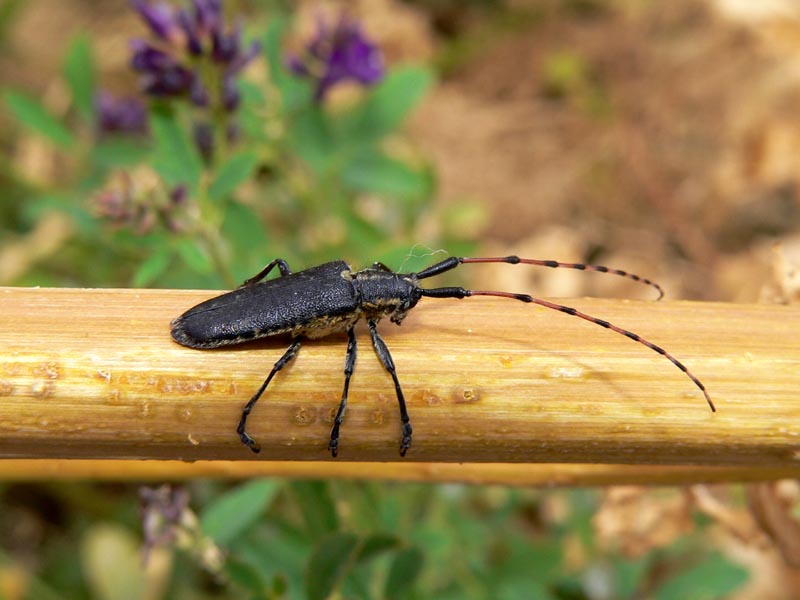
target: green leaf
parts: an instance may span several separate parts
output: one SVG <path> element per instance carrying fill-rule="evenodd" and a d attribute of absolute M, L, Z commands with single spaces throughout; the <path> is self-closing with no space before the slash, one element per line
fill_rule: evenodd
<path fill-rule="evenodd" d="M 549 589 L 547 585 L 539 581 L 529 579 L 515 578 L 501 581 L 496 588 L 493 588 L 493 597 L 497 600 L 561 600 L 574 598 L 579 599 L 585 598 L 581 590 L 572 595 L 568 593 L 560 595 L 556 592 Z"/>
<path fill-rule="evenodd" d="M 269 250 L 270 233 L 264 226 L 259 215 L 249 206 L 236 202 L 231 202 L 226 205 L 221 229 L 222 238 L 229 242 L 231 255 L 237 258 L 230 266 L 235 280 L 242 281 L 248 278 L 260 270 L 271 257 Z"/>
<path fill-rule="evenodd" d="M 306 110 L 302 111 L 291 124 L 288 133 L 288 141 L 294 151 L 304 160 L 317 176 L 323 176 L 327 174 L 331 167 L 336 156 L 337 147 L 333 133 L 325 115 L 317 106 L 311 106 Z"/>
<path fill-rule="evenodd" d="M 318 536 L 336 530 L 338 526 L 338 518 L 327 482 L 317 481 L 298 481 L 291 484 L 296 504 L 302 513 L 308 530 L 311 535 Z"/>
<path fill-rule="evenodd" d="M 193 142 L 190 137 L 177 121 L 175 115 L 167 110 L 158 110 L 151 114 L 150 125 L 155 143 L 153 166 L 168 186 L 174 186 L 180 184 L 186 184 L 192 193 L 196 192 L 203 170 L 202 160 Z"/>
<path fill-rule="evenodd" d="M 348 240 L 351 247 L 356 248 L 373 248 L 384 242 L 386 235 L 384 231 L 378 227 L 357 215 L 353 214 L 348 216 L 346 221 L 348 234 Z"/>
<path fill-rule="evenodd" d="M 264 35 L 263 46 L 264 53 L 272 80 L 275 81 L 280 78 L 289 75 L 283 67 L 282 42 L 284 36 L 290 27 L 292 22 L 290 18 L 279 16 L 270 20 Z"/>
<path fill-rule="evenodd" d="M 191 240 L 187 239 L 182 239 L 177 242 L 176 248 L 184 263 L 191 269 L 197 273 L 202 274 L 209 274 L 212 270 L 212 266 L 211 259 L 206 252 L 202 250 L 198 245 Z"/>
<path fill-rule="evenodd" d="M 633 598 L 645 575 L 650 562 L 648 553 L 643 556 L 635 559 L 625 557 L 614 560 L 612 572 L 614 573 L 615 587 L 616 596 L 620 598 Z"/>
<path fill-rule="evenodd" d="M 706 560 L 678 574 L 659 588 L 655 595 L 656 600 L 677 600 L 687 598 L 695 600 L 710 600 L 724 597 L 736 590 L 748 579 L 748 571 L 730 562 L 720 554 L 714 554 Z"/>
<path fill-rule="evenodd" d="M 200 520 L 202 530 L 220 544 L 226 544 L 230 542 L 255 523 L 266 509 L 276 493 L 280 488 L 280 483 L 273 479 L 265 479 L 250 482 L 240 486 L 221 496 L 204 510 Z"/>
<path fill-rule="evenodd" d="M 68 191 L 61 190 L 46 193 L 40 196 L 30 196 L 20 207 L 21 215 L 26 223 L 32 224 L 41 219 L 46 212 L 55 211 L 68 215 L 81 234 L 88 237 L 96 235 L 100 222 L 89 210 L 85 198 L 72 196 Z"/>
<path fill-rule="evenodd" d="M 352 567 L 354 557 L 358 549 L 358 536 L 348 533 L 334 533 L 323 538 L 312 554 L 307 565 L 305 576 L 307 596 L 308 600 L 324 600 L 330 596 Z"/>
<path fill-rule="evenodd" d="M 94 107 L 93 102 L 95 69 L 88 36 L 84 35 L 78 35 L 72 39 L 66 55 L 63 67 L 63 74 L 69 86 L 75 106 L 86 121 L 93 121 Z"/>
<path fill-rule="evenodd" d="M 136 165 L 143 161 L 151 150 L 143 140 L 138 140 L 128 139 L 121 137 L 110 137 L 95 144 L 91 151 L 91 158 L 97 164 L 104 167 L 128 167 Z"/>
<path fill-rule="evenodd" d="M 265 126 L 265 114 L 268 103 L 267 97 L 262 86 L 243 80 L 238 85 L 241 95 L 241 104 L 239 110 L 238 122 L 244 139 L 249 143 L 255 142 L 254 146 L 270 143 L 271 137 L 274 133 Z"/>
<path fill-rule="evenodd" d="M 389 534 L 378 533 L 368 536 L 360 546 L 357 558 L 358 562 L 364 562 L 368 561 L 382 553 L 398 547 L 400 544 L 400 540 L 397 536 Z"/>
<path fill-rule="evenodd" d="M 268 588 L 263 576 L 253 565 L 233 557 L 229 557 L 225 562 L 225 573 L 232 582 L 247 590 L 253 594 L 258 598 L 267 598 Z"/>
<path fill-rule="evenodd" d="M 162 247 L 149 256 L 138 268 L 134 274 L 132 283 L 135 288 L 144 287 L 151 284 L 166 271 L 170 263 L 170 255 L 166 248 Z"/>
<path fill-rule="evenodd" d="M 409 547 L 398 552 L 391 564 L 385 585 L 384 596 L 387 598 L 397 598 L 407 596 L 416 579 L 419 575 L 421 571 L 424 559 L 422 552 L 418 549 L 414 547 Z"/>
<path fill-rule="evenodd" d="M 264 52 L 266 57 L 270 78 L 280 93 L 284 111 L 294 112 L 303 107 L 311 104 L 312 96 L 309 83 L 291 74 L 285 66 L 282 40 L 292 24 L 292 19 L 285 17 L 271 19 L 264 37 Z"/>
<path fill-rule="evenodd" d="M 33 131 L 47 138 L 58 146 L 64 148 L 70 147 L 74 141 L 72 133 L 37 100 L 18 92 L 8 90 L 5 94 L 5 101 L 14 116 L 19 122 Z"/>
<path fill-rule="evenodd" d="M 358 191 L 362 191 L 386 194 L 401 199 L 422 199 L 432 193 L 434 183 L 432 173 L 428 170 L 415 170 L 404 163 L 380 154 L 372 154 L 359 157 L 351 161 L 345 168 L 342 174 L 343 181 L 352 188 Z"/>
<path fill-rule="evenodd" d="M 257 165 L 258 161 L 258 156 L 256 152 L 252 151 L 246 151 L 234 155 L 225 163 L 220 167 L 218 173 L 209 187 L 208 195 L 211 200 L 218 200 L 223 198 L 230 194 L 242 183 L 249 178 Z"/>
<path fill-rule="evenodd" d="M 353 114 L 352 126 L 355 130 L 350 135 L 375 139 L 381 138 L 395 130 L 424 95 L 433 83 L 434 79 L 430 70 L 420 67 L 408 67 L 393 69 L 383 82 L 376 87 L 365 104 Z"/>
<path fill-rule="evenodd" d="M 232 202 L 226 207 L 221 228 L 222 235 L 228 242 L 237 261 L 243 256 L 256 256 L 256 263 L 242 267 L 251 273 L 261 268 L 269 259 L 264 253 L 264 244 L 269 237 L 269 233 L 262 224 L 259 216 L 252 207 L 238 202 Z"/>

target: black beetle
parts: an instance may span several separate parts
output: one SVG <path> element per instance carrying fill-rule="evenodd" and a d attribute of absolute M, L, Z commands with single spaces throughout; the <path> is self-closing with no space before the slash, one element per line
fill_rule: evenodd
<path fill-rule="evenodd" d="M 276 259 L 237 289 L 196 305 L 170 323 L 173 340 L 185 346 L 202 349 L 238 344 L 255 339 L 288 333 L 294 341 L 276 363 L 261 386 L 244 407 L 237 430 L 243 443 L 256 453 L 261 447 L 246 432 L 247 417 L 277 372 L 296 356 L 303 338 L 314 339 L 345 330 L 348 335 L 343 392 L 330 435 L 329 450 L 334 457 L 338 454 L 339 434 L 347 403 L 349 385 L 356 359 L 357 347 L 354 326 L 362 318 L 366 319 L 377 356 L 394 381 L 402 425 L 401 456 L 405 455 L 411 444 L 412 430 L 403 394 L 392 357 L 377 329 L 378 321 L 387 317 L 398 325 L 421 298 L 461 298 L 480 295 L 502 297 L 535 304 L 575 316 L 616 332 L 644 345 L 667 358 L 690 378 L 703 393 L 711 410 L 715 408 L 705 387 L 683 364 L 662 348 L 634 333 L 570 307 L 549 302 L 529 295 L 495 291 L 479 291 L 456 287 L 422 288 L 420 281 L 454 269 L 462 264 L 485 263 L 529 264 L 554 268 L 560 267 L 609 273 L 635 280 L 654 287 L 663 296 L 661 288 L 652 281 L 624 271 L 600 266 L 507 256 L 476 258 L 451 257 L 416 273 L 396 273 L 381 263 L 375 263 L 372 268 L 355 271 L 344 261 L 334 261 L 293 273 L 284 259 Z M 277 265 L 281 278 L 265 279 Z"/>

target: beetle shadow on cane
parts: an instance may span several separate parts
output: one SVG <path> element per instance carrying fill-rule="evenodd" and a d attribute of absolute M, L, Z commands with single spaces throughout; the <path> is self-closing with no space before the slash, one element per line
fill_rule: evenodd
<path fill-rule="evenodd" d="M 239 344 L 202 350 L 206 352 L 235 353 L 242 352 L 258 352 L 257 360 L 264 359 L 267 374 L 274 363 L 287 349 L 296 338 L 287 333 L 247 341 Z M 311 339 L 300 336 L 303 344 L 298 352 L 299 357 L 309 348 L 314 347 L 333 346 L 342 348 L 342 360 L 344 360 L 345 350 L 347 346 L 347 334 L 343 332 L 336 332 L 323 338 Z M 280 371 L 282 379 L 289 375 L 297 362 L 296 358 L 287 363 Z"/>
<path fill-rule="evenodd" d="M 612 372 L 601 371 L 592 365 L 591 361 L 573 354 L 565 354 L 563 350 L 556 351 L 535 343 L 535 340 L 519 335 L 505 333 L 501 335 L 490 331 L 482 331 L 481 338 L 489 338 L 496 341 L 500 341 L 517 350 L 528 350 L 537 354 L 549 357 L 556 363 L 563 363 L 563 365 L 546 371 L 543 367 L 540 376 L 555 383 L 559 379 L 587 381 L 587 383 L 596 382 L 604 384 L 614 391 L 619 397 L 628 400 L 634 400 L 635 396 L 621 384 Z M 464 336 L 463 326 L 455 327 L 448 326 L 445 319 L 440 321 L 439 331 L 456 336 L 461 335 L 466 341 L 471 340 L 470 336 Z M 404 332 L 398 332 L 411 336 L 420 335 L 424 328 L 415 326 Z M 579 370 L 584 374 L 579 377 L 553 374 L 556 370 L 563 373 L 573 370 Z M 426 310 L 430 311 L 445 310 L 444 306 L 436 305 L 426 306 Z M 391 336 L 387 336 L 387 344 L 391 344 Z M 502 361 L 499 357 L 503 354 L 498 352 L 498 360 Z M 605 332 L 599 332 L 600 336 Z"/>

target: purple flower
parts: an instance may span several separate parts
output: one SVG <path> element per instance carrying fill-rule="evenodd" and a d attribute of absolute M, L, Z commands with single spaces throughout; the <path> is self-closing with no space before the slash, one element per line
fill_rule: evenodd
<path fill-rule="evenodd" d="M 131 0 L 131 4 L 145 22 L 153 35 L 149 40 L 131 40 L 132 67 L 142 75 L 142 89 L 149 95 L 160 98 L 187 100 L 208 113 L 204 116 L 200 114 L 195 126 L 195 141 L 203 156 L 210 160 L 213 156 L 213 142 L 217 135 L 209 123 L 213 122 L 226 129 L 233 124 L 233 116 L 240 104 L 240 94 L 237 83 L 237 75 L 260 53 L 260 43 L 243 44 L 241 20 L 230 26 L 225 21 L 222 0 L 191 0 L 191 4 L 181 9 L 163 1 Z M 219 114 L 230 115 L 219 124 Z"/>
<path fill-rule="evenodd" d="M 353 80 L 365 86 L 373 85 L 382 79 L 384 72 L 383 58 L 379 48 L 364 36 L 360 24 L 343 14 L 332 31 L 323 17 L 319 17 L 317 33 L 306 45 L 304 58 L 290 55 L 287 61 L 288 67 L 295 75 L 315 80 L 315 100 L 320 103 L 332 87 L 343 81 Z"/>
<path fill-rule="evenodd" d="M 225 64 L 229 64 L 232 60 L 238 56 L 241 34 L 241 24 L 239 22 L 228 35 L 219 30 L 219 29 L 212 31 L 212 55 L 215 61 Z"/>
<path fill-rule="evenodd" d="M 195 12 L 195 21 L 197 29 L 200 33 L 210 34 L 222 28 L 223 22 L 222 0 L 193 0 Z"/>
<path fill-rule="evenodd" d="M 180 10 L 177 15 L 177 20 L 179 25 L 185 36 L 185 40 L 186 48 L 192 56 L 197 56 L 201 55 L 203 50 L 201 42 L 198 36 L 192 19 L 186 10 Z"/>
<path fill-rule="evenodd" d="M 229 112 L 233 112 L 238 108 L 240 101 L 240 93 L 237 87 L 235 78 L 231 76 L 227 76 L 223 79 L 222 88 L 222 103 L 225 109 Z"/>
<path fill-rule="evenodd" d="M 133 68 L 143 74 L 143 88 L 146 93 L 159 97 L 189 98 L 197 107 L 220 107 L 232 113 L 238 105 L 238 92 L 232 92 L 235 87 L 235 76 L 259 54 L 260 46 L 256 41 L 243 50 L 241 24 L 228 28 L 224 19 L 221 0 L 193 0 L 190 9 L 177 9 L 165 2 L 149 2 L 145 0 L 132 0 L 132 5 L 155 35 L 155 41 L 135 40 L 131 42 Z M 214 68 L 202 68 L 209 62 Z"/>
<path fill-rule="evenodd" d="M 168 40 L 175 29 L 174 10 L 172 6 L 165 2 L 161 2 L 151 3 L 146 0 L 131 0 L 131 5 L 140 15 L 150 28 L 155 35 L 161 39 Z"/>
<path fill-rule="evenodd" d="M 193 71 L 183 66 L 171 55 L 157 48 L 142 40 L 132 40 L 130 46 L 134 52 L 131 64 L 135 70 L 143 73 L 142 84 L 145 93 L 158 97 L 177 97 L 187 95 L 192 88 L 197 75 Z"/>
<path fill-rule="evenodd" d="M 141 135 L 147 133 L 147 112 L 145 107 L 139 99 L 132 97 L 117 97 L 106 91 L 100 91 L 95 97 L 94 101 L 98 132 L 102 135 L 113 133 L 125 133 Z"/>
<path fill-rule="evenodd" d="M 201 122 L 195 122 L 193 128 L 192 132 L 195 145 L 204 159 L 210 160 L 213 155 L 214 145 L 214 132 L 213 128 L 209 123 Z"/>

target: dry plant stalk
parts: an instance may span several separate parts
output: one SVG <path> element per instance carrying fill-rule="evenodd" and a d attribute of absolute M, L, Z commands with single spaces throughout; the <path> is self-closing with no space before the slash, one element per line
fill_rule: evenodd
<path fill-rule="evenodd" d="M 380 327 L 397 365 L 414 428 L 414 441 L 405 462 L 570 463 L 727 466 L 742 479 L 759 479 L 770 467 L 775 475 L 797 474 L 800 420 L 800 307 L 576 299 L 568 304 L 633 331 L 668 349 L 706 384 L 719 411 L 712 415 L 698 389 L 666 359 L 619 335 L 570 316 L 511 301 L 475 298 L 462 300 L 423 300 L 399 329 L 387 321 Z M 305 344 L 297 359 L 277 376 L 247 423 L 251 434 L 263 445 L 257 457 L 241 444 L 235 431 L 240 411 L 288 344 L 283 337 L 225 350 L 197 351 L 178 346 L 169 337 L 169 321 L 187 308 L 216 293 L 196 291 L 28 289 L 0 287 L 0 458 L 319 461 L 319 476 L 327 476 L 327 445 L 331 421 L 341 394 L 346 336 L 337 336 Z M 360 349 L 337 461 L 398 461 L 399 423 L 392 381 L 372 352 L 365 331 L 359 330 Z M 718 480 L 711 469 L 707 477 L 691 471 L 696 479 Z"/>
<path fill-rule="evenodd" d="M 416 482 L 451 482 L 487 485 L 562 487 L 622 485 L 682 485 L 699 483 L 762 482 L 798 478 L 800 471 L 797 467 L 770 468 L 715 466 L 548 463 L 431 463 L 407 461 L 385 462 L 354 462 L 338 460 L 316 461 L 248 461 L 204 460 L 189 462 L 170 460 L 124 460 L 52 459 L 0 459 L 0 481 L 59 480 L 85 479 L 111 481 L 171 481 L 204 478 L 240 479 L 258 477 L 282 477 L 298 479 L 339 478 L 343 479 Z"/>

